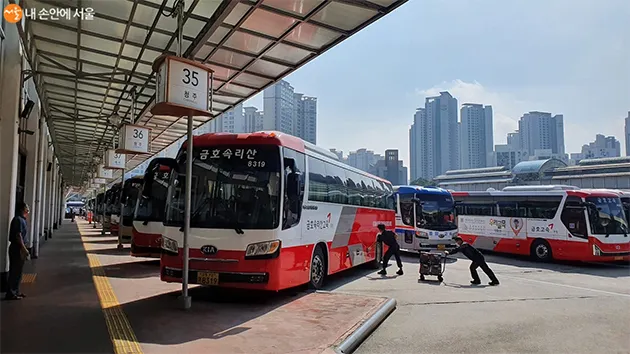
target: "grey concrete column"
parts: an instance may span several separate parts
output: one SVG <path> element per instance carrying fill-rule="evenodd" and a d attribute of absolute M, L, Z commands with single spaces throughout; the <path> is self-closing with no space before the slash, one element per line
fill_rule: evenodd
<path fill-rule="evenodd" d="M 2 285 L 6 285 L 6 277 L 9 265 L 7 254 L 9 242 L 8 237 L 10 222 L 14 216 L 16 199 L 18 154 L 18 119 L 20 107 L 20 100 L 21 68 L 22 62 L 19 36 L 16 25 L 5 25 L 3 29 L 6 37 L 3 41 L 0 64 L 0 124 L 1 128 L 0 143 L 0 159 L 2 166 L 2 173 L 0 173 L 0 273 L 2 281 Z"/>
<path fill-rule="evenodd" d="M 28 222 L 28 233 L 29 243 L 27 247 L 31 248 L 31 253 L 35 240 L 37 239 L 35 231 L 35 218 L 37 194 L 38 170 L 38 161 L 40 136 L 39 131 L 39 116 L 40 112 L 38 108 L 35 108 L 27 119 L 27 129 L 34 132 L 35 134 L 26 136 L 26 144 L 27 152 L 25 178 L 24 200 L 29 206 L 31 211 Z M 34 84 L 31 78 L 26 84 L 30 100 L 37 101 Z"/>
<path fill-rule="evenodd" d="M 48 211 L 47 228 L 49 232 L 49 238 L 52 238 L 53 232 L 53 227 L 54 211 L 56 204 L 56 190 L 58 177 L 57 176 L 57 172 L 56 159 L 54 155 L 54 149 L 53 151 L 52 160 L 51 179 L 50 196 L 48 208 L 50 209 Z"/>
<path fill-rule="evenodd" d="M 36 171 L 36 188 L 35 203 L 32 209 L 31 225 L 33 225 L 32 236 L 33 242 L 32 257 L 37 258 L 39 254 L 39 240 L 42 234 L 41 229 L 41 222 L 43 190 L 45 184 L 44 165 L 43 161 L 45 157 L 45 150 L 47 138 L 47 129 L 45 125 L 44 117 L 40 116 L 39 118 L 38 145 Z"/>
<path fill-rule="evenodd" d="M 46 177 L 45 198 L 45 202 L 43 205 L 43 228 L 46 241 L 50 235 L 50 230 L 48 226 L 50 218 L 50 207 L 52 196 L 52 180 L 53 176 L 52 167 L 53 154 L 52 147 L 48 145 L 47 151 L 45 163 Z"/>
<path fill-rule="evenodd" d="M 38 236 L 40 241 L 46 237 L 45 223 L 46 207 L 46 202 L 48 198 L 47 193 L 47 189 L 49 178 L 47 171 L 48 154 L 49 150 L 48 145 L 48 129 L 45 124 L 42 129 L 43 129 L 42 140 L 40 140 L 42 148 L 42 161 L 41 190 L 41 194 L 38 219 Z"/>
<path fill-rule="evenodd" d="M 58 189 L 60 198 L 58 200 L 57 215 L 58 225 L 61 226 L 62 222 L 65 212 L 65 182 L 63 182 L 63 179 L 60 179 L 61 183 L 61 185 Z"/>

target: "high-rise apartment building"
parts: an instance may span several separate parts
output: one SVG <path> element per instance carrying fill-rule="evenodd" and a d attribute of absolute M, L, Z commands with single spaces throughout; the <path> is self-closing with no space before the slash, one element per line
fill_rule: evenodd
<path fill-rule="evenodd" d="M 624 126 L 625 134 L 625 151 L 626 151 L 625 155 L 630 157 L 630 111 L 628 111 L 628 115 L 625 119 L 625 128 Z"/>
<path fill-rule="evenodd" d="M 577 154 L 571 154 L 571 164 L 578 163 L 580 160 L 585 159 L 597 158 L 616 157 L 621 157 L 621 146 L 619 141 L 613 136 L 609 136 L 607 137 L 601 134 L 597 134 L 595 139 L 596 140 L 588 144 L 582 145 L 581 153 Z"/>
<path fill-rule="evenodd" d="M 535 156 L 535 150 L 551 150 L 554 155 L 565 155 L 565 150 L 563 120 L 563 115 L 558 114 L 553 116 L 549 113 L 545 112 L 532 111 L 523 115 L 519 121 L 520 145 L 531 156 Z"/>
<path fill-rule="evenodd" d="M 256 107 L 251 106 L 249 107 L 244 107 L 244 121 L 246 132 L 253 132 L 260 131 L 264 130 L 263 125 L 264 124 L 263 119 L 263 112 L 258 110 Z"/>
<path fill-rule="evenodd" d="M 491 106 L 485 106 L 478 104 L 464 103 L 460 111 L 461 112 L 460 135 L 460 147 L 461 169 L 481 168 L 493 166 L 493 111 Z"/>
<path fill-rule="evenodd" d="M 511 169 L 517 164 L 522 161 L 528 160 L 528 153 L 521 146 L 520 134 L 517 132 L 508 133 L 507 138 L 507 144 L 500 144 L 495 146 L 494 159 L 496 163 L 496 166 L 503 166 L 509 169 Z"/>
<path fill-rule="evenodd" d="M 408 173 L 407 168 L 403 165 L 403 161 L 399 160 L 399 154 L 398 150 L 391 149 L 385 151 L 385 158 L 378 161 L 372 166 L 370 168 L 368 172 L 385 179 L 389 180 L 394 185 L 404 185 L 408 184 Z"/>
<path fill-rule="evenodd" d="M 203 125 L 196 129 L 196 134 L 203 134 L 213 132 L 220 132 L 239 133 L 250 132 L 247 128 L 243 111 L 243 107 L 240 102 L 238 105 L 220 115 L 220 116 Z"/>
<path fill-rule="evenodd" d="M 316 143 L 317 115 L 317 99 L 314 97 L 309 97 L 299 93 L 295 93 L 294 88 L 286 81 L 282 80 L 265 89 L 263 93 L 263 130 L 275 130 L 287 133 L 301 138 L 314 144 Z"/>
<path fill-rule="evenodd" d="M 353 167 L 357 168 L 366 172 L 369 172 L 371 167 L 375 165 L 379 160 L 384 160 L 383 156 L 374 153 L 373 151 L 362 148 L 348 154 L 347 160 L 347 164 Z"/>
<path fill-rule="evenodd" d="M 453 98 L 449 92 L 441 92 L 439 96 L 426 98 L 424 109 L 418 109 L 414 116 L 414 121 L 410 130 L 410 155 L 411 179 L 423 178 L 428 180 L 449 170 L 455 170 L 460 168 L 460 157 L 458 111 L 457 99 Z"/>
<path fill-rule="evenodd" d="M 306 96 L 300 93 L 294 93 L 295 123 L 294 125 L 295 129 L 293 135 L 297 136 L 313 144 L 316 144 L 317 118 L 317 98 Z"/>

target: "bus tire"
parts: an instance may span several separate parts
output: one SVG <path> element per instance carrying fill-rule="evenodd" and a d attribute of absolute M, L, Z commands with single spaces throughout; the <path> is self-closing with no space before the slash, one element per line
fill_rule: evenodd
<path fill-rule="evenodd" d="M 321 245 L 316 245 L 311 262 L 310 269 L 310 278 L 309 287 L 313 289 L 319 289 L 323 286 L 327 271 L 326 259 L 323 251 Z"/>
<path fill-rule="evenodd" d="M 381 267 L 381 263 L 383 256 L 383 247 L 382 242 L 376 242 L 375 247 L 375 258 L 374 260 L 370 262 L 369 266 L 373 269 L 380 269 Z"/>
<path fill-rule="evenodd" d="M 537 261 L 542 262 L 550 262 L 553 258 L 552 254 L 552 250 L 548 242 L 542 239 L 537 239 L 532 243 L 530 253 L 532 258 Z"/>

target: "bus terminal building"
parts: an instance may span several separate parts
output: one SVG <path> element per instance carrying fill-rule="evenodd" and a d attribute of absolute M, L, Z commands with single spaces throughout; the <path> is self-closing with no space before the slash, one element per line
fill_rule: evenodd
<path fill-rule="evenodd" d="M 510 169 L 503 166 L 484 168 L 448 171 L 434 179 L 442 188 L 458 191 L 484 191 L 490 188 L 499 190 L 507 186 L 524 185 L 569 185 L 586 188 L 630 189 L 630 157 L 617 157 L 613 158 L 587 159 L 581 160 L 576 166 L 569 166 L 561 160 L 553 158 L 541 160 L 522 161 Z"/>

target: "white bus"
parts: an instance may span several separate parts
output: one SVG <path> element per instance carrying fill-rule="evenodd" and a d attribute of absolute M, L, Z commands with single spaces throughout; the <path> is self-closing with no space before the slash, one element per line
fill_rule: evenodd
<path fill-rule="evenodd" d="M 512 254 L 531 255 L 535 260 L 546 261 L 553 259 L 579 261 L 618 261 L 630 259 L 630 241 L 628 223 L 621 200 L 617 192 L 592 189 L 588 190 L 570 186 L 516 186 L 505 188 L 501 191 L 471 192 L 452 192 L 456 202 L 459 236 L 469 243 L 480 249 Z"/>

